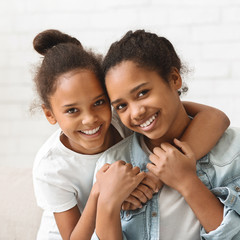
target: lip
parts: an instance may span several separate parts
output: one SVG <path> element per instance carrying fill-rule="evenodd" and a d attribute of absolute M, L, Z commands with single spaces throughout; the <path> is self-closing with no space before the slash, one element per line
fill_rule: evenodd
<path fill-rule="evenodd" d="M 82 130 L 78 131 L 78 133 L 79 133 L 83 136 L 87 138 L 94 138 L 99 136 L 100 134 L 101 136 L 102 128 L 102 123 L 99 127 L 91 128 L 92 129 Z M 99 128 L 96 132 L 92 134 L 90 133 L 88 134 L 83 132 L 87 132 L 97 130 L 95 129 Z"/>
<path fill-rule="evenodd" d="M 154 127 L 157 121 L 159 114 L 159 112 L 156 112 L 156 113 L 147 118 L 145 118 L 143 122 L 142 120 L 141 123 L 137 125 L 136 126 L 141 129 L 141 130 L 146 132 L 147 131 L 151 131 Z M 145 126 L 140 126 L 144 124 L 149 124 Z"/>

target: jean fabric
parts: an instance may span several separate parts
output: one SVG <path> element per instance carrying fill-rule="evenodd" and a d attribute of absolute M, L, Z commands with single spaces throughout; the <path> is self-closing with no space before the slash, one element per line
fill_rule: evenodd
<path fill-rule="evenodd" d="M 215 230 L 208 233 L 202 228 L 200 234 L 201 239 L 212 240 L 240 239 L 240 129 L 236 128 L 229 128 L 224 134 L 212 150 L 205 156 L 201 159 L 197 161 L 196 168 L 197 174 L 201 181 L 217 196 L 224 206 L 224 216 L 221 225 Z M 161 239 L 160 224 L 160 214 L 158 207 L 159 192 L 140 209 L 133 211 L 123 211 L 120 213 L 123 233 L 123 239 L 132 240 L 157 240 Z M 134 166 L 140 167 L 141 171 L 147 171 L 146 165 L 149 161 L 148 157 L 144 151 L 141 148 L 139 141 L 140 134 L 134 133 L 133 135 L 123 140 L 119 143 L 106 151 L 97 162 L 95 173 L 106 163 L 112 163 L 120 159 L 130 163 Z M 94 232 L 92 239 L 98 239 L 96 234 Z"/>

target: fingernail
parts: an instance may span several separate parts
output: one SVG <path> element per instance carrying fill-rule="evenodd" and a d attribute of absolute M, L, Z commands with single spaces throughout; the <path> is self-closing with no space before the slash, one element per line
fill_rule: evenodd
<path fill-rule="evenodd" d="M 156 194 L 159 190 L 158 187 L 155 191 Z"/>

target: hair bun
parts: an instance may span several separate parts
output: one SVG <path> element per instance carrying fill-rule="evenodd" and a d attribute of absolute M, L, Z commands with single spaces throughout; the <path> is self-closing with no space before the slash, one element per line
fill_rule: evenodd
<path fill-rule="evenodd" d="M 40 33 L 34 38 L 33 42 L 33 46 L 36 51 L 42 55 L 45 55 L 49 49 L 61 43 L 72 43 L 78 45 L 82 47 L 81 43 L 75 38 L 61 32 L 57 30 L 51 29 L 47 30 L 46 30 Z"/>

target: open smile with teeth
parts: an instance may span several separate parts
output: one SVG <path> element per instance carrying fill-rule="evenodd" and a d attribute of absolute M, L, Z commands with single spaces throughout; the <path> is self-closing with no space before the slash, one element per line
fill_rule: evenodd
<path fill-rule="evenodd" d="M 101 126 L 100 126 L 96 128 L 91 130 L 81 131 L 79 131 L 87 135 L 92 135 L 98 132 Z"/>
<path fill-rule="evenodd" d="M 141 128 L 144 128 L 148 126 L 156 119 L 157 115 L 157 113 L 155 114 L 151 117 L 145 122 L 143 124 L 139 125 Z"/>

